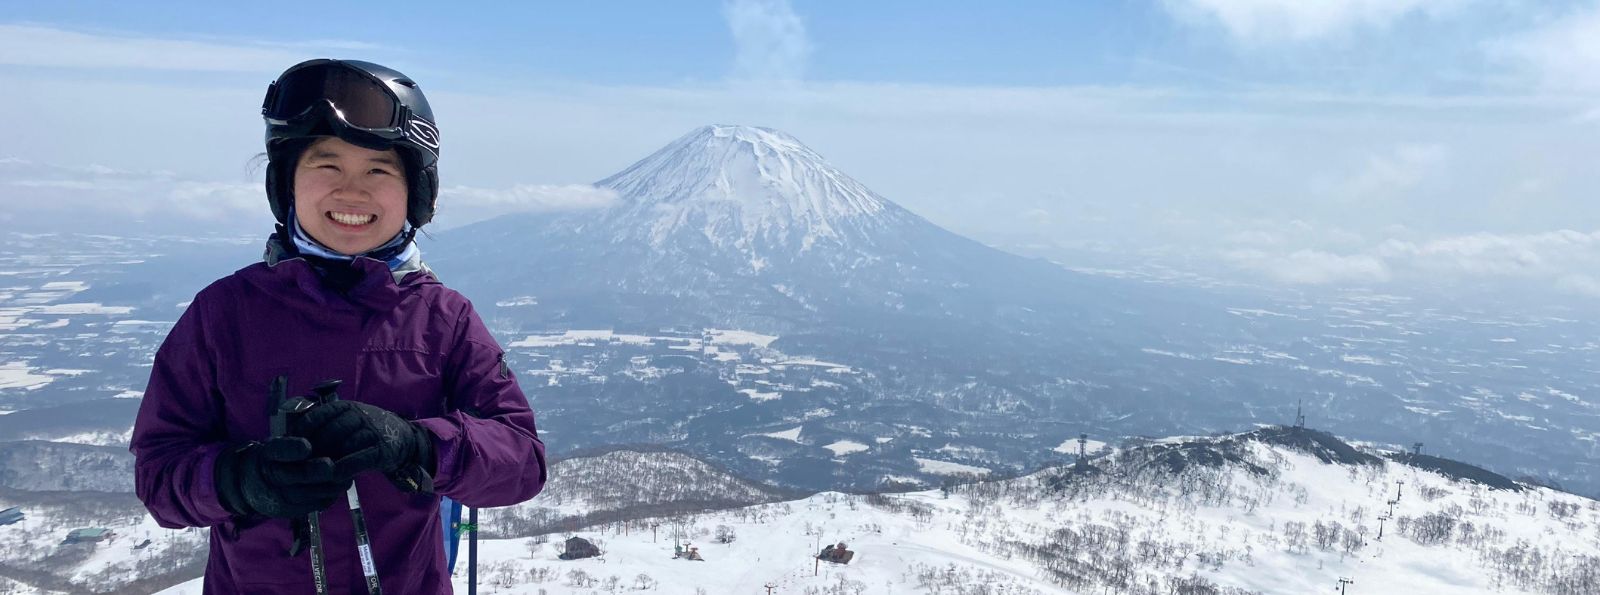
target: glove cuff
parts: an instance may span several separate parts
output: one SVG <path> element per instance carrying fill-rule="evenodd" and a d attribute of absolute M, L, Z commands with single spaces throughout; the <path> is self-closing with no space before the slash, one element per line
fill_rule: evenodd
<path fill-rule="evenodd" d="M 433 433 L 415 422 L 409 422 L 414 433 L 414 446 L 411 463 L 419 467 L 430 476 L 436 474 L 437 458 Z"/>
<path fill-rule="evenodd" d="M 247 451 L 258 444 L 252 443 L 225 447 L 219 454 L 215 462 L 213 470 L 214 486 L 220 503 L 224 509 L 236 516 L 250 516 L 256 513 L 248 504 L 242 490 L 241 463 Z"/>
<path fill-rule="evenodd" d="M 414 493 L 418 492 L 430 494 L 434 492 L 433 476 L 437 465 L 432 433 L 418 424 L 411 422 L 413 433 L 409 442 L 411 449 L 408 459 L 396 469 L 386 474 L 390 481 L 403 492 Z"/>

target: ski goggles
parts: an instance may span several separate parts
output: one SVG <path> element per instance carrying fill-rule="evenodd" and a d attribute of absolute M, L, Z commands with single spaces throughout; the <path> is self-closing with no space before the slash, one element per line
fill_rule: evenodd
<path fill-rule="evenodd" d="M 262 114 L 273 135 L 286 137 L 311 135 L 321 125 L 331 125 L 338 137 L 387 143 L 402 142 L 416 147 L 437 159 L 439 147 L 437 127 L 427 119 L 413 113 L 385 83 L 367 73 L 336 60 L 313 60 L 299 65 L 284 73 L 269 86 L 263 103 Z"/>

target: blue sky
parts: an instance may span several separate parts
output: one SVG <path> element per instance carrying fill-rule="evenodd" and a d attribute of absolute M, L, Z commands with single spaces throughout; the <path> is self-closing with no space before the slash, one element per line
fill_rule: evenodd
<path fill-rule="evenodd" d="M 83 213 L 82 206 L 112 204 L 139 217 L 196 217 L 251 230 L 266 215 L 247 162 L 260 148 L 259 96 L 268 79 L 296 60 L 325 55 L 360 57 L 396 66 L 424 83 L 439 115 L 446 143 L 441 165 L 454 226 L 511 209 L 544 210 L 592 207 L 593 183 L 700 124 L 733 122 L 789 131 L 876 191 L 944 226 L 987 242 L 1115 261 L 1175 259 L 1214 270 L 1299 285 L 1386 284 L 1428 278 L 1539 284 L 1554 291 L 1600 297 L 1600 166 L 1600 2 L 1593 0 L 1113 0 L 1090 2 L 884 2 L 721 0 L 681 2 L 520 3 L 9 3 L 0 22 L 0 185 L 13 219 Z"/>
<path fill-rule="evenodd" d="M 1163 84 L 1230 86 L 1293 81 L 1326 89 L 1356 86 L 1444 90 L 1474 86 L 1460 81 L 1481 63 L 1480 42 L 1583 8 L 1581 2 L 1395 1 L 1393 5 L 1444 6 L 1349 22 L 1308 11 L 1299 21 L 1332 23 L 1310 43 L 1278 43 L 1271 34 L 1230 30 L 1223 12 L 1197 8 L 1222 2 L 1112 0 L 1092 2 L 922 2 L 894 0 L 867 3 L 838 1 L 798 3 L 790 9 L 802 20 L 808 42 L 806 76 L 820 80 L 982 85 Z M 724 1 L 689 0 L 672 2 L 519 3 L 271 2 L 246 3 L 182 2 L 140 3 L 116 2 L 14 3 L 7 20 L 78 31 L 162 38 L 316 45 L 316 41 L 364 44 L 404 62 L 444 68 L 464 76 L 635 84 L 669 84 L 723 80 L 729 75 L 737 48 L 729 32 Z M 1352 5 L 1384 3 L 1355 0 Z"/>
<path fill-rule="evenodd" d="M 538 77 L 605 83 L 662 84 L 725 79 L 736 51 L 720 1 L 689 0 L 676 2 L 498 3 L 462 6 L 451 3 L 346 2 L 342 3 L 239 3 L 221 8 L 213 2 L 167 2 L 155 10 L 144 4 L 120 2 L 33 3 L 12 8 L 13 22 L 29 22 L 111 33 L 134 33 L 158 37 L 277 41 L 340 40 L 380 45 L 406 60 L 436 64 L 480 76 L 511 74 L 522 80 Z M 835 2 L 802 3 L 804 25 L 813 49 L 807 74 L 827 80 L 1003 84 L 1057 84 L 1092 81 L 1118 76 L 1120 56 L 1141 37 L 1159 36 L 1174 27 L 1149 14 L 1160 10 L 1150 5 L 1130 2 L 1025 2 L 1003 12 L 968 2 Z M 1077 55 L 1071 63 L 1049 63 L 1038 58 L 1044 55 Z"/>

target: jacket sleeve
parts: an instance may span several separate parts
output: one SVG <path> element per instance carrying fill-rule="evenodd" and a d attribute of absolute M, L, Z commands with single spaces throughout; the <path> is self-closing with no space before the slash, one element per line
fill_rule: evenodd
<path fill-rule="evenodd" d="M 140 406 L 130 444 L 135 460 L 135 491 L 160 526 L 168 528 L 207 527 L 226 520 L 231 516 L 222 506 L 215 489 L 213 467 L 223 446 L 224 420 L 217 393 L 214 359 L 206 345 L 201 317 L 201 295 L 197 297 L 168 334 L 155 356 L 151 376 Z"/>
<path fill-rule="evenodd" d="M 468 302 L 457 319 L 454 346 L 446 358 L 445 381 L 454 410 L 442 417 L 422 419 L 417 422 L 434 435 L 436 456 L 435 491 L 471 507 L 504 506 L 526 501 L 541 491 L 547 478 L 544 444 L 537 436 L 534 414 L 512 371 L 504 360 L 504 352 Z"/>

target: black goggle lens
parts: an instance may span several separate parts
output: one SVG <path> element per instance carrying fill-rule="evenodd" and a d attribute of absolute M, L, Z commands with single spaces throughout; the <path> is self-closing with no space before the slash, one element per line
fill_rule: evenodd
<path fill-rule="evenodd" d="M 287 121 L 303 114 L 323 101 L 331 103 L 346 123 L 359 128 L 380 129 L 398 126 L 397 100 L 385 86 L 369 77 L 338 65 L 323 65 L 299 69 L 285 75 L 276 82 L 276 97 L 266 111 L 266 116 Z"/>

